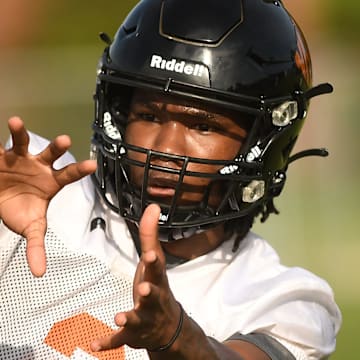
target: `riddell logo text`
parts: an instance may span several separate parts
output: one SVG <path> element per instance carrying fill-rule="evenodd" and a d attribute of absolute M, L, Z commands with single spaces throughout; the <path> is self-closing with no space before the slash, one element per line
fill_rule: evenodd
<path fill-rule="evenodd" d="M 182 60 L 179 60 L 174 58 L 170 60 L 163 59 L 162 56 L 157 55 L 153 54 L 151 60 L 150 67 L 153 68 L 160 69 L 172 72 L 201 77 L 205 74 L 205 66 L 201 64 L 187 62 Z"/>

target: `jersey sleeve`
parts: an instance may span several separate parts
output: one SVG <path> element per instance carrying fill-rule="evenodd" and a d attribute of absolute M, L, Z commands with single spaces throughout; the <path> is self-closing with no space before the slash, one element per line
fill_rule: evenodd
<path fill-rule="evenodd" d="M 257 333 L 264 334 L 275 339 L 292 353 L 297 360 L 316 360 L 329 356 L 336 348 L 336 337 L 341 324 L 341 313 L 335 301 L 333 291 L 326 281 L 306 270 L 298 267 L 287 267 L 280 264 L 277 255 L 267 243 L 260 241 L 260 245 L 253 244 L 255 248 L 247 253 L 246 261 L 242 261 L 240 266 L 232 265 L 223 284 L 226 289 L 223 293 L 222 300 L 223 313 L 228 318 L 226 331 L 230 336 L 236 333 L 247 335 Z"/>
<path fill-rule="evenodd" d="M 306 357 L 295 357 L 291 351 L 285 346 L 272 337 L 265 334 L 259 333 L 254 333 L 245 335 L 238 333 L 233 335 L 227 340 L 240 340 L 245 341 L 254 345 L 260 349 L 268 355 L 271 360 L 294 360 L 298 359 L 298 360 L 302 359 L 306 360 Z"/>
<path fill-rule="evenodd" d="M 275 339 L 292 353 L 297 360 L 312 360 L 321 359 L 334 352 L 336 344 L 336 335 L 338 331 L 341 317 L 335 304 L 331 305 L 329 301 L 324 301 L 317 296 L 324 296 L 317 291 L 313 296 L 299 296 L 291 300 L 289 299 L 285 301 L 279 299 L 278 304 L 274 304 L 272 309 L 265 312 L 252 322 L 248 324 L 250 333 L 259 332 Z"/>

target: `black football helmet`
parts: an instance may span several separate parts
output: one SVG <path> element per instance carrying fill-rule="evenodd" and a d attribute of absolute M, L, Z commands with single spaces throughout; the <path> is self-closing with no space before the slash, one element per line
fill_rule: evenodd
<path fill-rule="evenodd" d="M 312 71 L 310 55 L 305 39 L 299 27 L 280 1 L 261 0 L 141 0 L 129 14 L 118 30 L 113 41 L 105 34 L 100 35 L 107 44 L 98 67 L 95 101 L 95 120 L 93 125 L 92 156 L 98 160 L 98 168 L 93 177 L 97 188 L 108 205 L 130 222 L 138 222 L 145 207 L 152 201 L 146 192 L 149 169 L 174 173 L 174 169 L 152 165 L 152 160 L 156 157 L 175 159 L 182 162 L 182 168 L 176 171 L 179 181 L 171 204 L 160 204 L 162 211 L 159 221 L 160 231 L 166 234 L 165 240 L 173 240 L 220 222 L 228 222 L 260 211 L 266 215 L 274 211 L 273 198 L 280 194 L 285 182 L 287 169 L 290 162 L 297 158 L 308 155 L 327 155 L 326 150 L 314 149 L 290 156 L 306 117 L 310 98 L 333 91 L 331 84 L 322 84 L 312 88 Z M 203 103 L 213 104 L 251 116 L 252 125 L 245 143 L 235 158 L 222 160 L 202 159 L 161 153 L 129 144 L 124 141 L 127 123 L 127 114 L 134 88 L 166 93 L 185 98 L 195 99 Z M 209 191 L 205 191 L 203 201 L 189 206 L 180 206 L 177 201 L 183 176 L 206 177 L 211 179 L 210 185 L 220 181 L 224 183 L 224 194 L 222 202 L 215 208 L 209 205 L 207 199 Z M 187 166 L 192 163 L 205 163 L 221 165 L 221 169 L 213 174 L 190 172 Z M 144 183 L 141 189 L 135 187 L 131 182 L 129 166 L 139 166 L 144 168 Z M 146 154 L 146 160 L 142 163 L 136 162 L 127 156 L 129 150 Z"/>

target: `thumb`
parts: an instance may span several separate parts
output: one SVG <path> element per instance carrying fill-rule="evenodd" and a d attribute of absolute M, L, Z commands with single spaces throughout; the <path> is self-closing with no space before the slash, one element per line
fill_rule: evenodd
<path fill-rule="evenodd" d="M 160 214 L 160 207 L 156 204 L 150 204 L 145 210 L 140 221 L 139 228 L 139 236 L 141 245 L 141 249 L 142 253 L 152 250 L 156 251 L 160 249 L 160 244 L 158 238 L 158 222 Z"/>
<path fill-rule="evenodd" d="M 45 219 L 41 219 L 32 223 L 29 227 L 24 230 L 23 234 L 26 239 L 27 243 L 27 247 L 26 252 L 27 260 L 30 270 L 34 276 L 39 277 L 44 276 L 46 269 L 46 260 L 44 239 L 46 231 L 47 224 Z"/>

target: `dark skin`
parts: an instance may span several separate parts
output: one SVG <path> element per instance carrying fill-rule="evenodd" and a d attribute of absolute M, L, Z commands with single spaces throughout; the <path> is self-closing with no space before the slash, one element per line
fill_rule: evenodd
<path fill-rule="evenodd" d="M 239 114 L 211 105 L 201 106 L 197 102 L 160 94 L 136 90 L 129 111 L 129 122 L 126 129 L 126 142 L 142 147 L 165 153 L 200 158 L 218 160 L 231 159 L 235 158 L 247 134 L 246 127 L 246 120 L 239 117 Z M 165 251 L 181 258 L 192 259 L 207 253 L 221 244 L 225 237 L 223 224 L 221 224 L 207 232 L 171 243 L 163 243 L 162 246 Z M 149 171 L 149 185 L 147 190 L 154 202 L 160 201 L 170 203 L 174 194 L 174 188 L 178 180 L 178 175 L 154 171 Z M 178 203 L 183 205 L 200 202 L 211 179 L 185 176 L 182 185 L 180 198 Z M 208 173 L 216 173 L 221 167 L 212 165 L 190 163 L 187 170 Z M 153 159 L 152 163 L 158 165 L 179 170 L 183 164 L 179 161 L 166 159 L 160 157 Z M 209 204 L 216 206 L 222 198 L 222 189 L 219 184 L 214 184 L 209 197 Z M 133 167 L 131 173 L 131 182 L 141 188 L 143 179 L 143 167 Z M 129 156 L 138 161 L 145 161 L 145 154 L 130 152 Z"/>
<path fill-rule="evenodd" d="M 35 276 L 42 276 L 46 270 L 46 261 L 44 243 L 44 236 L 46 229 L 46 211 L 50 200 L 61 188 L 95 171 L 96 163 L 90 160 L 73 164 L 59 170 L 53 170 L 53 164 L 70 146 L 69 136 L 59 136 L 43 151 L 35 156 L 28 154 L 28 137 L 21 119 L 14 117 L 9 120 L 9 127 L 13 140 L 13 149 L 5 150 L 0 144 L 0 217 L 10 229 L 24 236 L 27 240 L 27 257 L 30 269 Z M 180 311 L 178 304 L 170 289 L 167 278 L 163 248 L 158 239 L 157 234 L 159 207 L 154 204 L 145 210 L 140 223 L 139 233 L 142 250 L 133 285 L 134 308 L 129 311 L 116 314 L 115 322 L 120 328 L 109 336 L 101 339 L 94 340 L 90 347 L 95 351 L 106 350 L 126 344 L 133 347 L 152 349 L 167 343 L 173 335 L 177 327 Z M 206 336 L 202 329 L 185 313 L 183 326 L 179 336 L 170 349 L 164 352 L 149 352 L 150 359 L 218 359 L 269 360 L 268 356 L 257 347 L 247 342 L 236 340 L 221 343 Z M 189 239 L 180 240 L 177 245 L 168 245 L 166 251 L 189 258 L 194 258 L 212 250 L 224 240 L 224 231 L 221 225 L 192 238 L 192 249 L 200 248 L 196 251 L 190 250 Z M 181 130 L 185 139 L 190 138 L 193 131 L 184 120 L 189 113 L 183 109 L 189 106 L 175 102 L 174 106 L 165 106 L 164 109 L 176 109 L 176 119 L 162 121 L 159 125 L 164 127 L 154 139 L 171 139 L 171 132 Z M 224 147 L 230 156 L 235 156 L 243 138 L 246 134 L 239 125 L 229 136 L 234 147 Z M 202 182 L 186 188 L 180 201 L 188 202 L 196 200 L 206 183 Z M 152 190 L 154 196 L 166 197 L 172 189 L 154 181 Z M 217 194 L 213 193 L 211 201 L 217 202 Z M 201 125 L 201 132 L 208 134 L 208 130 Z M 225 135 L 216 135 L 223 140 Z M 137 119 L 130 120 L 136 125 Z M 210 134 L 205 141 L 210 142 Z M 127 133 L 129 142 L 132 136 Z M 180 139 L 178 131 L 175 138 Z M 169 100 L 165 99 L 164 103 L 169 104 Z"/>

